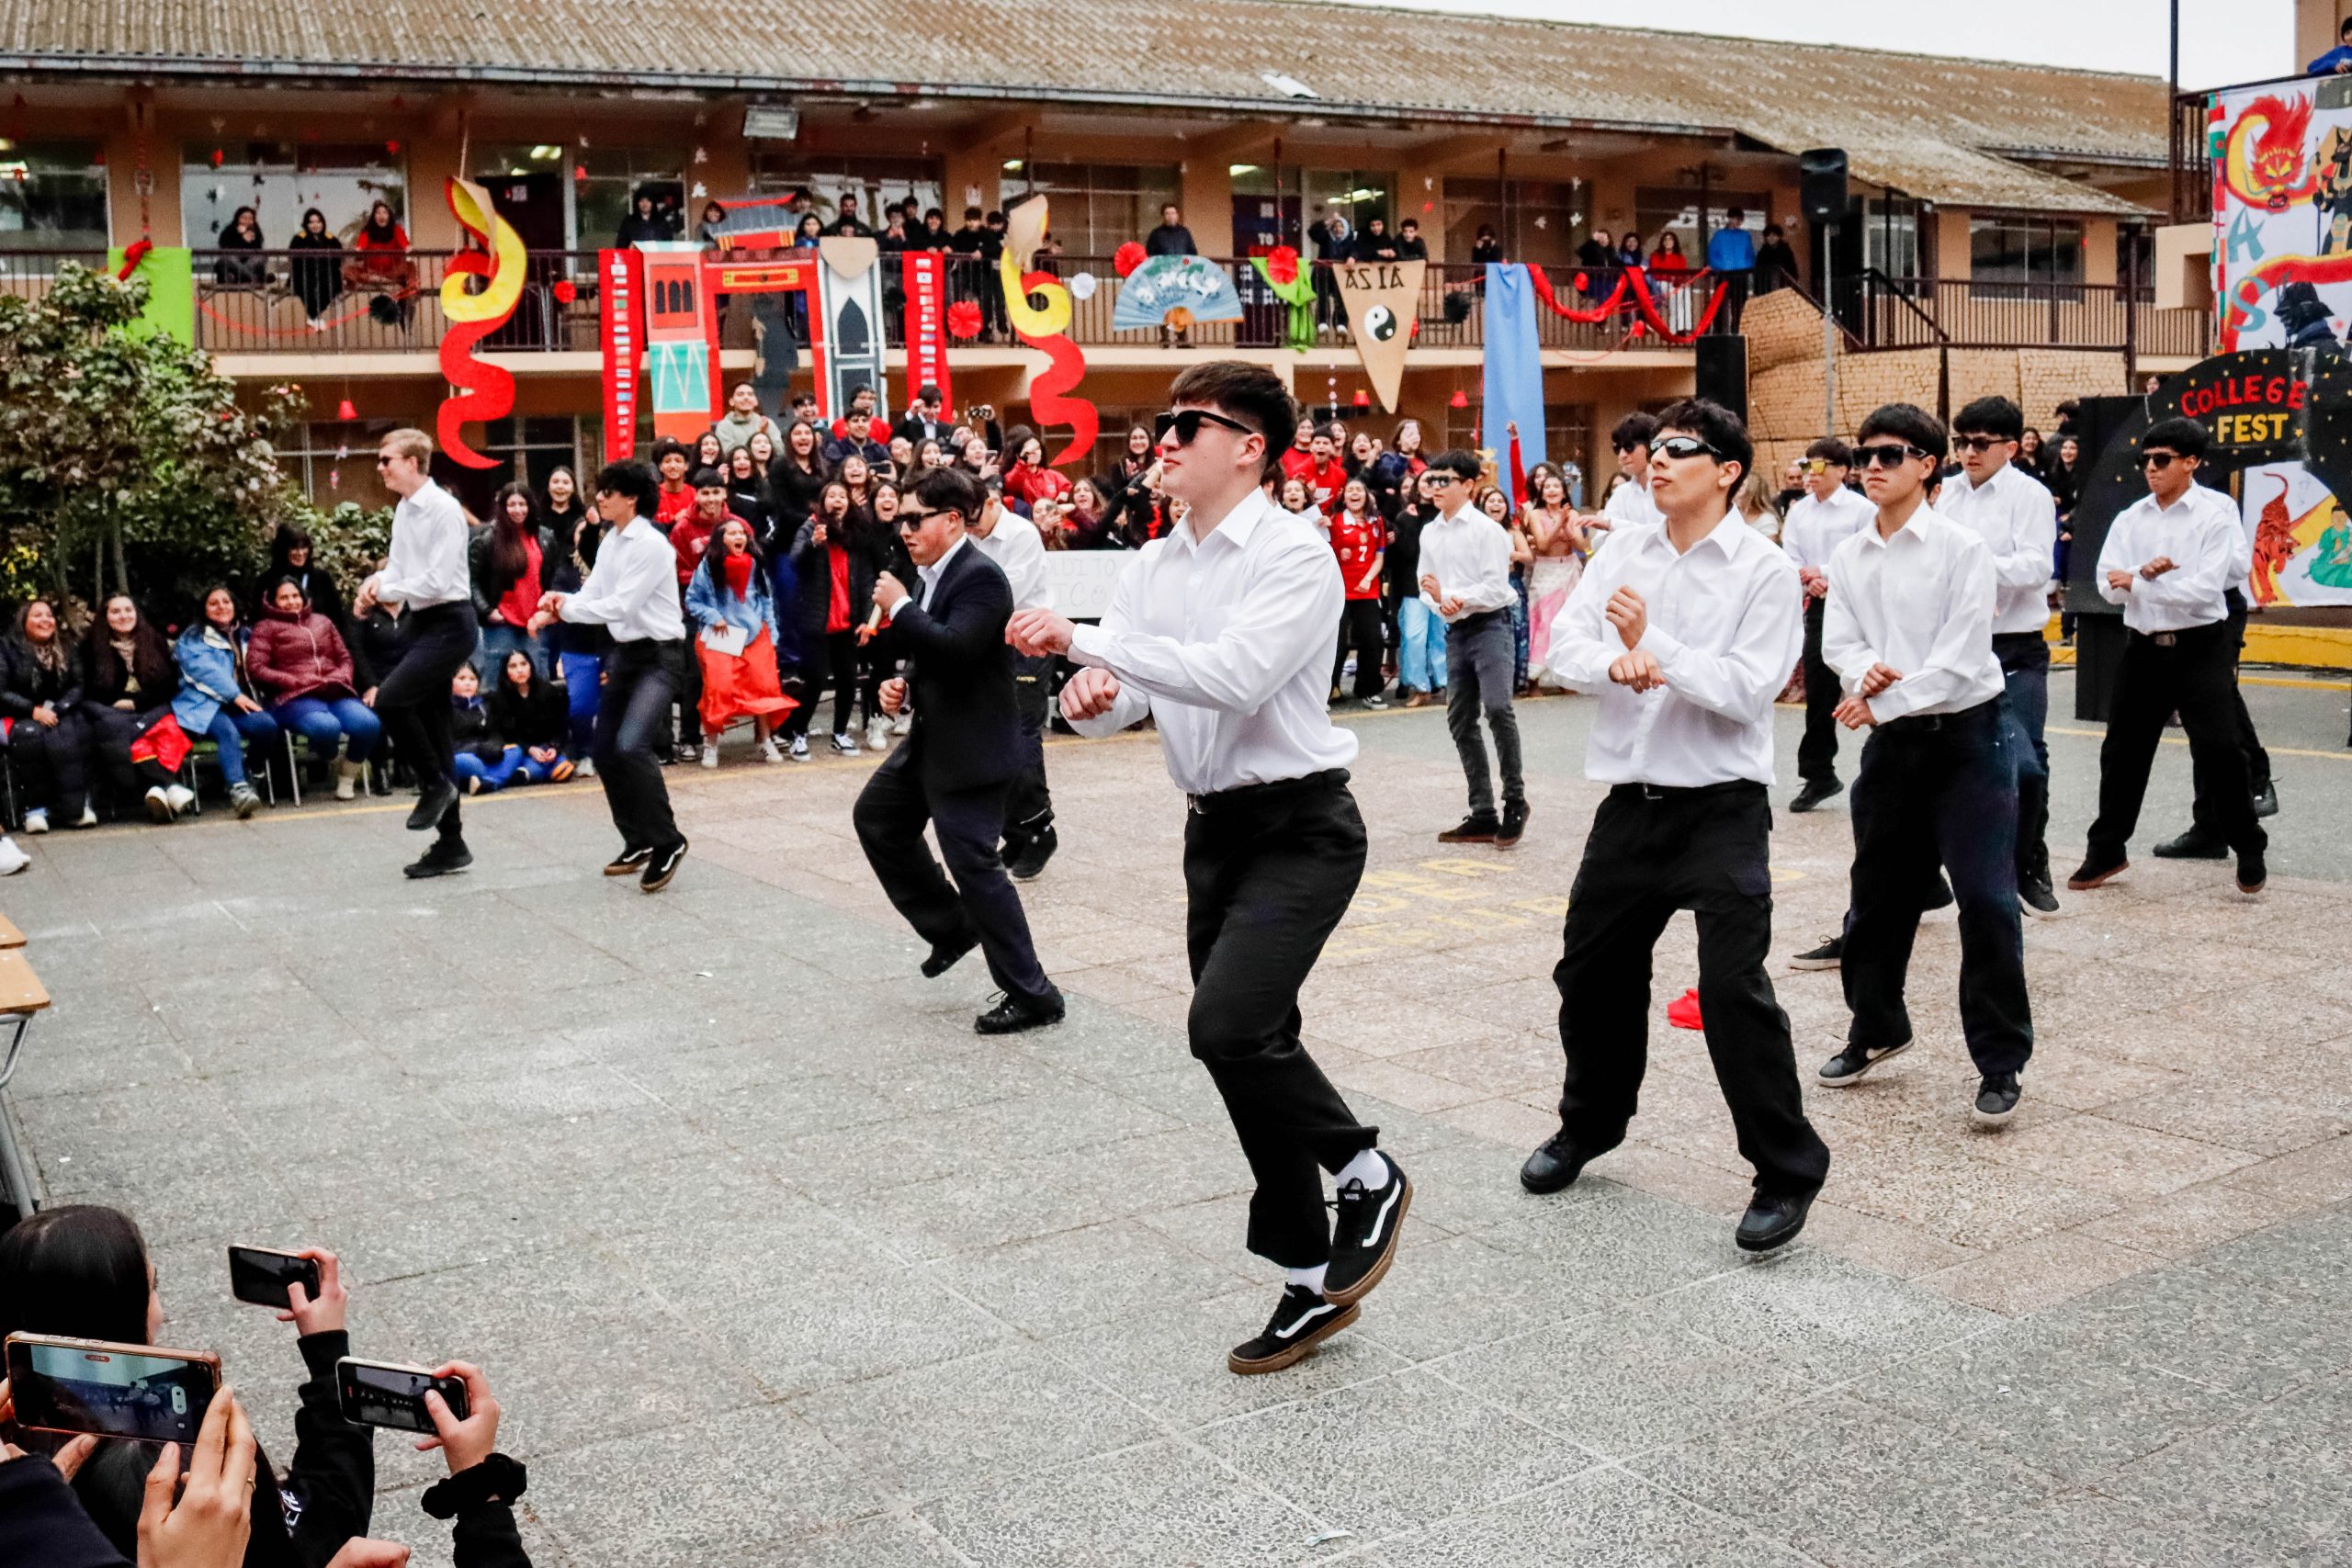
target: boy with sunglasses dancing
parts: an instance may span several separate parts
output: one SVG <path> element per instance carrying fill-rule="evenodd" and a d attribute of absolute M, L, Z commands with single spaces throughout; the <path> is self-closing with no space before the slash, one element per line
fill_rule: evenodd
<path fill-rule="evenodd" d="M 1510 535 L 1474 503 L 1479 460 L 1470 452 L 1453 449 L 1432 458 L 1427 472 L 1439 516 L 1422 530 L 1419 542 L 1419 597 L 1446 624 L 1447 723 L 1467 781 L 1468 814 L 1461 823 L 1438 834 L 1439 843 L 1491 843 L 1505 849 L 1519 843 L 1531 813 L 1525 794 L 1515 709 Z M 1504 796 L 1499 818 L 1478 720 L 1483 711 L 1492 739 Z"/>
<path fill-rule="evenodd" d="M 1188 951 L 1194 988 L 1188 1023 L 1191 1048 L 1219 1089 L 1255 1179 L 1246 1245 L 1287 1272 L 1287 1284 L 1265 1329 L 1229 1352 L 1228 1370 L 1247 1375 L 1286 1368 L 1357 1319 L 1360 1302 L 1388 1271 L 1413 1189 L 1399 1165 L 1376 1148 L 1377 1129 L 1361 1124 L 1302 1045 L 1298 994 L 1357 887 L 1366 860 L 1366 830 L 1347 784 L 1357 740 L 1328 717 L 1329 665 L 1344 592 L 1335 556 L 1315 526 L 1281 510 L 1261 487 L 1292 438 L 1299 411 L 1273 372 L 1239 362 L 1207 362 L 1178 377 L 1158 431 L 1163 491 L 1188 508 L 1183 523 L 1146 547 L 1122 575 L 1100 626 L 1077 627 L 1048 607 L 1017 611 L 1006 637 L 1023 655 L 1065 653 L 1079 669 L 1061 693 L 1062 711 L 1081 735 L 1102 736 L 1154 716 L 1167 769 L 1188 800 L 1184 841 Z M 1327 1220 L 1320 1171 L 1333 1173 L 1337 1222 Z"/>
<path fill-rule="evenodd" d="M 1981 1077 L 1972 1116 L 1984 1125 L 2006 1123 L 2018 1103 L 2018 1075 L 2033 1049 L 2016 867 L 2018 766 L 1993 631 L 1996 602 L 1995 557 L 1976 531 L 1937 514 L 1926 492 L 1949 451 L 1945 430 L 1934 417 L 1907 402 L 1883 405 L 1862 421 L 1855 450 L 1875 523 L 1839 546 L 1831 558 L 1822 652 L 1846 690 L 1835 716 L 1849 729 L 1869 729 L 1851 804 L 1856 847 L 1842 962 L 1843 992 L 1852 1015 L 1847 1045 L 1818 1070 L 1825 1087 L 1849 1087 L 1913 1041 L 1904 987 L 1921 912 L 1939 861 L 1948 872 L 1957 904 L 1962 953 L 1958 998 L 1963 1034 Z"/>
<path fill-rule="evenodd" d="M 1801 789 L 1789 804 L 1791 812 L 1805 813 L 1845 789 L 1836 769 L 1838 744 L 1834 712 L 1841 694 L 1835 676 L 1821 658 L 1822 624 L 1828 586 L 1826 569 L 1838 545 L 1870 525 L 1875 512 L 1864 497 L 1848 486 L 1852 454 L 1845 442 L 1832 435 L 1810 443 L 1801 468 L 1804 495 L 1791 504 L 1781 531 L 1788 559 L 1798 569 L 1804 600 L 1804 727 L 1797 755 Z M 1835 957 L 1817 948 L 1816 956 Z"/>

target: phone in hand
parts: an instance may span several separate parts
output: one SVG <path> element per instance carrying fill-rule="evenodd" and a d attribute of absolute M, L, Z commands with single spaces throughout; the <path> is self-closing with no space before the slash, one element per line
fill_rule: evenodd
<path fill-rule="evenodd" d="M 18 1332 L 6 1339 L 6 1365 L 17 1427 L 74 1435 L 90 1434 L 138 1441 L 193 1443 L 209 1404 L 221 1384 L 218 1354 Z"/>
<path fill-rule="evenodd" d="M 244 1246 L 230 1246 L 228 1252 L 233 1298 L 239 1301 L 282 1309 L 290 1307 L 288 1285 L 301 1282 L 310 1300 L 316 1301 L 321 1288 L 321 1269 L 316 1259 L 278 1249 Z"/>
<path fill-rule="evenodd" d="M 454 1417 L 462 1421 L 470 1414 L 465 1383 L 458 1377 L 435 1377 L 429 1369 L 345 1358 L 337 1362 L 337 1387 L 340 1408 L 345 1419 L 356 1424 L 430 1434 L 435 1429 L 423 1401 L 427 1390 L 438 1392 Z"/>

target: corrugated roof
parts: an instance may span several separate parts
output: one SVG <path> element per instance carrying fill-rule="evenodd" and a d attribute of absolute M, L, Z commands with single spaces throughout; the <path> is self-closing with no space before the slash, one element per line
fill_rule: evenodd
<path fill-rule="evenodd" d="M 1992 148 L 2097 163 L 2149 164 L 2165 155 L 2166 87 L 2154 78 L 1523 19 L 1268 0 L 972 0 L 910 8 L 904 0 L 827 0 L 817 14 L 795 6 L 717 8 L 685 0 L 0 0 L 0 67 L 48 73 L 105 66 L 223 77 L 623 81 L 642 86 L 919 93 L 1049 102 L 1191 107 L 1284 117 L 1312 114 L 1736 130 L 1782 151 L 1843 145 L 1860 176 L 1926 200 L 2054 210 L 2135 213 L 2141 210 L 2105 193 L 1989 152 Z M 1272 73 L 1303 81 L 1318 97 L 1303 102 L 1268 83 Z"/>

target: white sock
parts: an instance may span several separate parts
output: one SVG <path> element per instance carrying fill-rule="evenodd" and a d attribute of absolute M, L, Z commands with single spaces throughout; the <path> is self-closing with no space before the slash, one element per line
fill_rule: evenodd
<path fill-rule="evenodd" d="M 1377 1190 L 1385 1187 L 1390 1179 L 1390 1168 L 1387 1162 L 1376 1150 L 1367 1149 L 1360 1152 L 1335 1175 L 1335 1183 L 1343 1187 L 1350 1179 L 1360 1180 L 1366 1190 Z"/>
<path fill-rule="evenodd" d="M 1328 1264 L 1316 1266 L 1310 1269 L 1292 1269 L 1286 1270 L 1287 1281 L 1290 1285 L 1305 1288 L 1319 1295 L 1323 1293 L 1328 1268 Z"/>

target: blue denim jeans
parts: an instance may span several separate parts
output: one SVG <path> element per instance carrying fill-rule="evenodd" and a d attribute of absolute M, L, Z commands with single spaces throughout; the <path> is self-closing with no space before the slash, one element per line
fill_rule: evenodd
<path fill-rule="evenodd" d="M 276 742 L 280 733 L 279 723 L 267 712 L 246 713 L 226 705 L 220 707 L 203 733 L 217 743 L 219 764 L 224 781 L 232 786 L 247 782 L 245 752 L 249 746 L 267 746 Z"/>
<path fill-rule="evenodd" d="M 497 761 L 485 761 L 471 750 L 458 753 L 455 759 L 456 773 L 460 782 L 481 778 L 485 791 L 495 791 L 517 781 L 531 784 L 546 783 L 565 759 L 560 754 L 552 762 L 541 763 L 528 757 L 520 746 L 507 746 Z"/>
<path fill-rule="evenodd" d="M 585 654 L 564 651 L 560 658 L 561 677 L 566 688 L 569 710 L 570 755 L 588 756 L 593 746 L 596 717 L 602 695 L 603 656 L 592 653 Z"/>
<path fill-rule="evenodd" d="M 280 726 L 308 738 L 314 751 L 322 756 L 330 752 L 339 739 L 347 739 L 346 754 L 352 761 L 363 761 L 372 755 L 382 737 L 382 724 L 376 711 L 356 698 L 323 699 L 305 696 L 277 705 L 270 713 Z"/>
<path fill-rule="evenodd" d="M 1417 596 L 1402 601 L 1399 606 L 1399 685 L 1431 694 L 1445 690 L 1447 682 L 1446 627 L 1442 618 Z"/>

